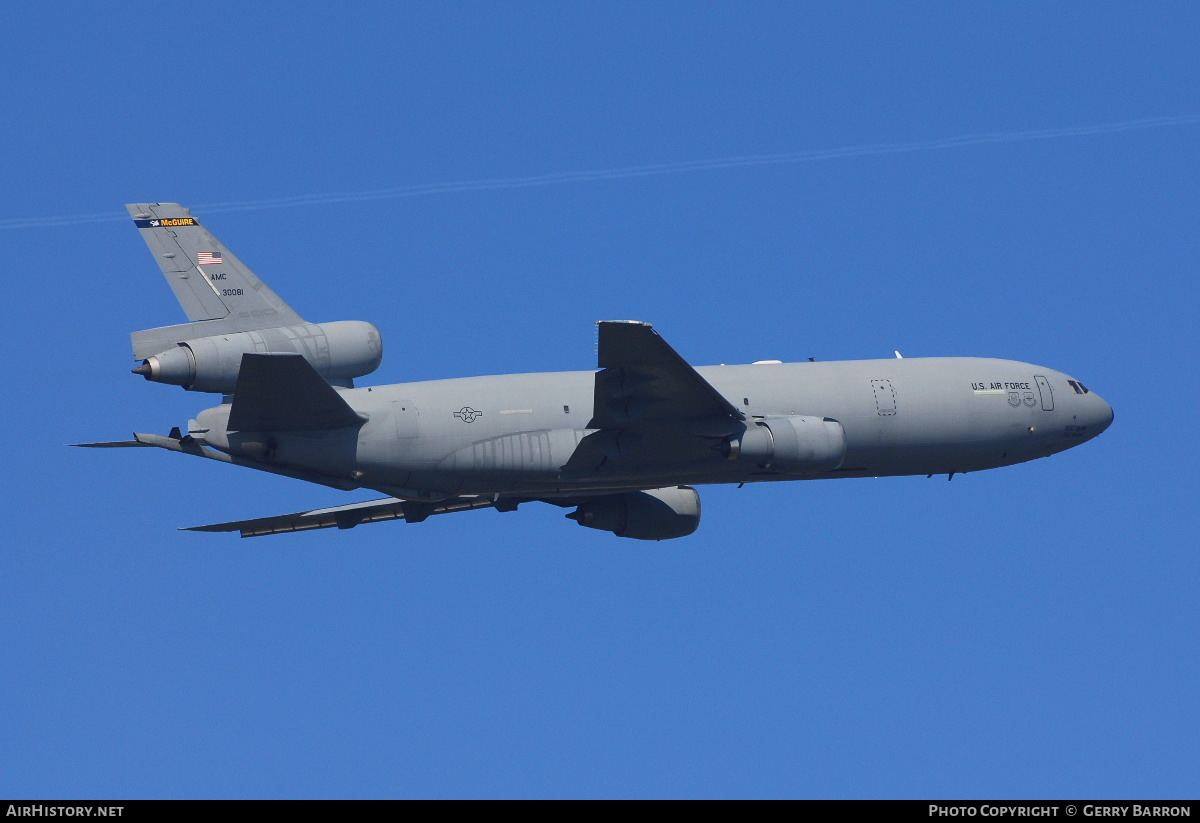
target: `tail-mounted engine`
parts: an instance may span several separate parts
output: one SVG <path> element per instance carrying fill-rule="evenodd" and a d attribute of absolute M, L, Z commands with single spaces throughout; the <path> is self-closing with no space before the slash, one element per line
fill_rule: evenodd
<path fill-rule="evenodd" d="M 337 386 L 352 386 L 352 379 L 373 372 L 381 363 L 382 347 L 380 332 L 373 324 L 361 321 L 339 321 L 322 324 L 303 324 L 209 336 L 179 341 L 175 346 L 148 357 L 133 372 L 144 376 L 147 380 L 181 386 L 190 391 L 231 393 L 236 385 L 243 353 L 299 353 L 330 383 Z"/>
<path fill-rule="evenodd" d="M 754 420 L 741 435 L 726 440 L 718 449 L 729 459 L 747 462 L 763 468 L 790 474 L 809 474 L 837 469 L 844 460 L 846 449 L 845 433 L 840 423 L 831 419 L 811 416 L 783 416 Z"/>

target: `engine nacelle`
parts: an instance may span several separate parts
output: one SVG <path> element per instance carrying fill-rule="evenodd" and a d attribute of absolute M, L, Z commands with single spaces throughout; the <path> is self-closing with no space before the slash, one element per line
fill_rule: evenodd
<path fill-rule="evenodd" d="M 730 459 L 752 463 L 760 467 L 786 473 L 807 474 L 833 470 L 841 465 L 845 457 L 846 443 L 844 430 L 839 422 L 825 418 L 809 416 L 786 416 L 756 420 L 738 437 L 725 443 L 726 456 Z"/>
<path fill-rule="evenodd" d="M 599 497 L 581 505 L 567 517 L 586 527 L 613 532 L 618 536 L 646 540 L 662 540 L 682 537 L 692 534 L 699 525 L 701 511 L 699 495 L 692 487 L 680 486 L 632 492 Z"/>
<path fill-rule="evenodd" d="M 322 324 L 304 324 L 213 336 L 181 341 L 175 347 L 149 357 L 134 371 L 151 381 L 177 385 L 192 391 L 229 393 L 234 390 L 241 364 L 242 355 L 248 353 L 300 353 L 330 384 L 347 386 L 353 378 L 372 373 L 382 360 L 382 345 L 380 333 L 372 323 L 361 321 L 339 321 Z"/>

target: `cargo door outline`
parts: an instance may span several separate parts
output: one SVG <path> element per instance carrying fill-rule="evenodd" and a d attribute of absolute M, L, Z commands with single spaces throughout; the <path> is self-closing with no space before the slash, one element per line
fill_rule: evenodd
<path fill-rule="evenodd" d="M 1046 377 L 1041 375 L 1034 376 L 1041 398 L 1041 408 L 1045 411 L 1053 411 L 1054 407 L 1053 393 L 1049 383 Z"/>

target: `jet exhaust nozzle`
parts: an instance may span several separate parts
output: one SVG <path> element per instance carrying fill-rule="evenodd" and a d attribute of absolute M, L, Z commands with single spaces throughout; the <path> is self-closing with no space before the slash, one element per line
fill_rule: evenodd
<path fill-rule="evenodd" d="M 142 365 L 132 370 L 132 373 L 141 375 L 148 381 L 179 385 L 186 388 L 194 381 L 196 373 L 195 357 L 187 346 L 179 346 L 142 360 Z"/>

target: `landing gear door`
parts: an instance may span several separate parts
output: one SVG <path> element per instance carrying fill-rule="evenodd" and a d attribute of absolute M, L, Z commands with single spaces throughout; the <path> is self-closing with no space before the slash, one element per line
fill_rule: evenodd
<path fill-rule="evenodd" d="M 1046 377 L 1041 375 L 1035 375 L 1035 380 L 1037 384 L 1041 398 L 1041 408 L 1046 411 L 1052 411 L 1054 408 L 1054 403 L 1052 390 Z"/>

